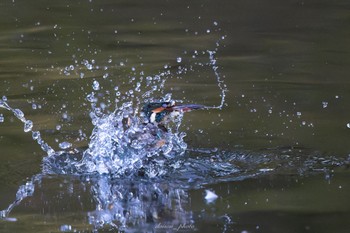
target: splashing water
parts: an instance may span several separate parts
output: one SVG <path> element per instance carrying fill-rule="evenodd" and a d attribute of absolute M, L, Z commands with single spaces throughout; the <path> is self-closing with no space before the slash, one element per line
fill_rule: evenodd
<path fill-rule="evenodd" d="M 16 118 L 23 122 L 24 126 L 24 132 L 27 132 L 25 133 L 32 131 L 32 134 L 32 138 L 40 145 L 42 150 L 47 153 L 48 156 L 52 156 L 55 155 L 55 151 L 42 139 L 39 131 L 33 131 L 32 130 L 33 126 L 33 122 L 31 120 L 27 120 L 25 117 L 23 112 L 19 109 L 15 109 L 9 106 L 7 102 L 6 101 L 7 99 L 3 97 L 2 101 L 1 99 L 0 102 L 0 108 L 4 108 L 12 112 Z"/>
<path fill-rule="evenodd" d="M 26 198 L 34 195 L 34 191 L 46 174 L 66 174 L 76 177 L 83 183 L 91 184 L 90 193 L 96 204 L 96 209 L 88 213 L 88 221 L 96 230 L 106 225 L 127 231 L 128 226 L 137 226 L 141 229 L 154 230 L 154 224 L 164 219 L 170 225 L 193 223 L 194 219 L 192 213 L 185 208 L 188 201 L 188 195 L 187 190 L 191 187 L 199 187 L 204 184 L 224 181 L 245 178 L 280 170 L 278 169 L 305 171 L 309 169 L 318 169 L 326 166 L 341 165 L 345 161 L 338 161 L 334 158 L 315 159 L 311 155 L 310 159 L 300 160 L 291 160 L 289 156 L 284 154 L 277 156 L 273 154 L 254 155 L 208 150 L 193 150 L 193 154 L 198 153 L 201 159 L 185 156 L 187 145 L 184 139 L 187 134 L 179 130 L 182 120 L 182 114 L 169 123 L 167 131 L 163 131 L 156 125 L 149 122 L 140 110 L 145 102 L 168 102 L 172 100 L 172 94 L 163 92 L 166 81 L 173 76 L 182 75 L 192 70 L 181 66 L 175 74 L 171 72 L 169 66 L 165 66 L 165 71 L 152 76 L 145 76 L 141 73 L 139 78 L 131 77 L 130 83 L 133 87 L 124 93 L 118 86 L 114 88 L 116 98 L 114 110 L 109 112 L 102 98 L 104 88 L 101 81 L 93 80 L 91 87 L 93 91 L 86 95 L 86 99 L 91 105 L 90 117 L 94 128 L 90 137 L 90 141 L 86 150 L 82 151 L 72 148 L 71 142 L 62 142 L 58 145 L 61 151 L 56 151 L 42 139 L 39 131 L 33 131 L 33 122 L 27 119 L 21 110 L 10 107 L 6 97 L 0 100 L 0 107 L 8 110 L 24 124 L 24 132 L 32 132 L 32 137 L 41 147 L 47 155 L 43 159 L 42 173 L 34 176 L 18 189 L 15 201 L 6 209 L 0 212 L 0 218 L 10 221 L 9 214 L 14 207 L 18 205 Z M 206 109 L 223 109 L 225 102 L 227 88 L 219 72 L 215 57 L 219 44 L 215 50 L 206 51 L 210 61 L 206 64 L 213 70 L 220 91 L 221 103 L 213 106 L 206 106 Z M 96 69 L 95 61 L 83 60 L 81 64 L 89 71 Z M 80 78 L 84 78 L 84 73 L 73 66 L 65 69 L 64 74 L 74 71 L 78 72 Z M 71 226 L 66 224 L 61 226 L 62 231 L 71 230 Z M 182 63 L 185 58 L 179 57 L 175 62 Z M 157 94 L 164 97 L 158 99 L 154 98 Z M 103 79 L 108 79 L 110 75 L 104 75 Z M 5 120 L 0 114 L 0 122 Z"/>
<path fill-rule="evenodd" d="M 172 100 L 171 93 L 163 94 L 164 86 L 169 77 L 184 74 L 193 68 L 180 67 L 174 75 L 168 69 L 156 75 L 144 77 L 142 72 L 138 80 L 133 76 L 129 82 L 135 86 L 125 93 L 121 93 L 118 87 L 113 88 L 116 92 L 116 109 L 112 112 L 105 111 L 105 104 L 99 100 L 103 88 L 97 80 L 93 80 L 92 85 L 93 91 L 87 95 L 86 99 L 90 102 L 92 111 L 90 113 L 91 120 L 94 127 L 87 150 L 77 156 L 67 155 L 66 151 L 73 145 L 68 142 L 63 142 L 58 145 L 63 151 L 55 151 L 42 139 L 39 131 L 32 131 L 33 122 L 25 118 L 24 114 L 21 110 L 10 107 L 5 96 L 0 102 L 0 106 L 12 112 L 18 119 L 24 123 L 24 132 L 32 132 L 32 137 L 48 155 L 43 160 L 43 172 L 50 174 L 110 174 L 114 176 L 137 175 L 141 169 L 147 177 L 155 177 L 167 172 L 162 168 L 165 162 L 183 155 L 188 146 L 184 141 L 186 133 L 178 131 L 182 121 L 182 113 L 170 124 L 167 131 L 163 131 L 155 124 L 148 122 L 143 113 L 139 113 L 140 105 L 149 102 L 168 102 Z M 217 43 L 217 48 L 212 51 L 206 51 L 210 60 L 206 65 L 212 68 L 221 92 L 221 101 L 219 106 L 206 106 L 206 109 L 216 108 L 220 109 L 224 106 L 226 87 L 220 75 L 216 63 L 215 55 L 218 49 L 219 43 Z M 95 62 L 83 60 L 82 64 L 89 70 L 94 69 Z M 165 95 L 159 99 L 152 98 L 156 92 Z M 78 70 L 72 66 L 64 70 Z M 153 163 L 151 172 L 148 168 L 149 163 Z"/>
<path fill-rule="evenodd" d="M 179 167 L 188 145 L 184 142 L 185 133 L 179 131 L 183 116 L 181 112 L 168 126 L 166 132 L 149 121 L 143 113 L 139 113 L 140 109 L 144 103 L 153 102 L 168 102 L 173 100 L 170 93 L 164 94 L 164 87 L 168 77 L 184 74 L 189 70 L 184 67 L 179 68 L 175 74 L 170 73 L 170 66 L 166 66 L 166 70 L 156 75 L 144 77 L 143 74 L 137 79 L 133 77 L 130 82 L 134 87 L 123 94 L 116 86 L 114 90 L 117 97 L 115 110 L 111 112 L 106 111 L 105 104 L 99 100 L 103 87 L 97 80 L 93 80 L 92 87 L 93 91 L 86 96 L 87 101 L 91 103 L 90 117 L 94 128 L 90 137 L 88 148 L 82 152 L 75 149 L 70 150 L 73 145 L 69 142 L 62 142 L 58 145 L 61 151 L 56 151 L 43 140 L 39 131 L 33 131 L 33 122 L 25 118 L 24 113 L 19 109 L 12 108 L 8 103 L 6 96 L 0 102 L 0 107 L 8 110 L 24 124 L 24 132 L 32 132 L 32 137 L 47 155 L 43 160 L 42 174 L 35 175 L 24 185 L 19 188 L 14 202 L 6 209 L 0 212 L 0 218 L 10 220 L 8 216 L 11 210 L 24 199 L 34 194 L 35 184 L 40 183 L 42 178 L 47 174 L 64 174 L 84 176 L 92 183 L 91 192 L 97 204 L 96 211 L 89 213 L 89 222 L 98 228 L 106 224 L 113 225 L 118 222 L 118 227 L 125 227 L 129 224 L 145 223 L 147 219 L 152 218 L 156 221 L 160 216 L 160 209 L 144 210 L 145 200 L 152 200 L 146 205 L 163 206 L 177 213 L 170 218 L 172 223 L 187 223 L 191 218 L 191 214 L 183 210 L 180 200 L 185 200 L 187 195 L 184 189 L 174 187 L 166 181 L 159 183 L 154 181 L 147 183 L 136 181 L 141 177 L 151 179 L 157 179 L 168 174 Z M 217 70 L 215 56 L 216 51 L 207 51 L 210 61 L 207 65 L 212 67 L 222 93 L 220 105 L 206 108 L 222 108 L 225 100 L 225 87 Z M 96 63 L 83 60 L 82 64 L 89 70 L 93 70 Z M 68 76 L 75 68 L 70 66 L 62 72 Z M 156 92 L 164 96 L 159 99 L 152 98 Z M 134 177 L 134 183 L 130 184 L 129 179 L 130 175 Z M 67 225 L 63 225 L 62 230 L 71 228 Z M 116 178 L 121 178 L 117 183 L 112 180 Z M 84 74 L 80 72 L 79 77 L 83 78 Z M 177 62 L 183 62 L 181 57 Z M 174 199 L 178 204 L 174 206 Z M 104 80 L 109 77 L 104 75 Z M 129 215 L 125 216 L 126 211 Z"/>

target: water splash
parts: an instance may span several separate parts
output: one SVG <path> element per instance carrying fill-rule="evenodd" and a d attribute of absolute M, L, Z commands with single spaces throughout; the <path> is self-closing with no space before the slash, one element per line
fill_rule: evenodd
<path fill-rule="evenodd" d="M 330 173 L 334 167 L 349 164 L 349 158 L 344 160 L 333 157 L 321 157 L 316 153 L 310 153 L 307 157 L 299 155 L 309 153 L 301 150 L 281 152 L 276 152 L 251 153 L 219 151 L 212 153 L 194 152 L 193 156 L 184 156 L 177 160 L 164 165 L 167 169 L 167 175 L 162 177 L 144 178 L 143 173 L 140 172 L 138 176 L 122 178 L 118 178 L 105 175 L 64 176 L 64 180 L 59 185 L 61 190 L 69 190 L 68 186 L 72 183 L 79 182 L 84 185 L 82 192 L 89 194 L 95 206 L 93 210 L 87 212 L 88 221 L 96 232 L 102 228 L 116 229 L 120 231 L 133 232 L 152 231 L 159 225 L 167 226 L 192 225 L 196 222 L 197 214 L 191 211 L 189 190 L 202 188 L 209 184 L 239 180 L 275 173 L 288 174 L 308 174 L 316 172 Z M 16 221 L 16 218 L 9 218 L 10 211 L 28 197 L 35 198 L 34 190 L 38 191 L 43 185 L 43 179 L 48 179 L 45 174 L 39 174 L 34 176 L 18 189 L 15 201 L 6 209 L 0 212 L 0 218 L 10 221 Z M 229 216 L 211 216 L 207 213 L 207 218 L 224 220 L 224 227 L 232 221 Z M 206 192 L 204 187 L 203 192 L 203 204 L 216 198 L 215 194 Z M 74 155 L 68 153 L 60 155 L 66 157 Z M 67 229 L 68 223 L 63 225 L 62 229 Z M 79 196 L 78 192 L 71 196 Z M 40 192 L 36 198 L 40 199 Z"/>
<path fill-rule="evenodd" d="M 207 107 L 208 109 L 212 108 L 213 109 L 221 109 L 224 107 L 227 89 L 227 87 L 218 70 L 219 68 L 217 64 L 217 60 L 216 60 L 215 56 L 218 50 L 220 45 L 219 41 L 217 42 L 217 46 L 214 51 L 209 50 L 207 51 L 209 55 L 210 66 L 212 69 L 214 73 L 217 80 L 217 83 L 221 93 L 221 101 L 219 105 L 217 106 L 211 106 Z M 225 38 L 225 36 L 224 36 L 220 39 L 224 40 Z"/>
<path fill-rule="evenodd" d="M 22 201 L 28 197 L 32 196 L 35 190 L 35 183 L 39 181 L 41 179 L 41 175 L 39 174 L 40 175 L 35 175 L 28 181 L 23 185 L 21 185 L 18 189 L 16 194 L 16 198 L 14 202 L 9 205 L 5 210 L 0 211 L 0 219 L 4 219 L 7 220 L 8 218 L 9 213 L 11 212 L 13 208 L 20 204 Z M 10 218 L 10 221 L 16 221 L 16 219 Z"/>
<path fill-rule="evenodd" d="M 152 76 L 143 77 L 143 71 L 138 81 L 134 76 L 130 77 L 129 83 L 134 84 L 133 88 L 121 95 L 118 87 L 114 88 L 118 97 L 116 101 L 117 108 L 111 113 L 103 114 L 104 109 L 98 106 L 98 92 L 93 92 L 87 95 L 87 99 L 91 104 L 92 111 L 90 115 L 94 129 L 90 138 L 89 148 L 84 153 L 81 161 L 76 163 L 77 171 L 83 173 L 111 174 L 118 176 L 137 174 L 140 170 L 144 171 L 146 176 L 151 177 L 158 176 L 167 172 L 161 167 L 169 160 L 183 155 L 187 148 L 187 144 L 184 141 L 185 133 L 179 131 L 183 115 L 181 114 L 169 124 L 166 133 L 155 125 L 149 122 L 142 113 L 138 114 L 140 106 L 148 102 L 168 102 L 172 100 L 171 92 L 166 94 L 163 92 L 166 81 L 171 77 L 185 74 L 194 67 L 188 68 L 180 66 L 174 75 L 169 69 Z M 206 109 L 221 109 L 225 103 L 227 88 L 218 70 L 217 62 L 215 56 L 218 50 L 220 44 L 218 40 L 215 50 L 206 50 L 209 60 L 206 65 L 212 69 L 221 93 L 221 100 L 219 105 L 215 106 L 206 106 Z M 95 91 L 101 90 L 101 84 L 94 80 L 92 86 Z M 158 100 L 153 97 L 156 91 L 164 96 Z M 151 172 L 148 168 L 151 160 L 153 166 Z M 179 56 L 176 63 L 181 63 L 183 59 Z M 155 173 L 154 166 L 158 169 Z"/>
<path fill-rule="evenodd" d="M 171 225 L 193 223 L 191 213 L 183 209 L 186 202 L 188 185 L 184 183 L 180 185 L 174 180 L 170 182 L 166 179 L 183 165 L 187 166 L 185 153 L 188 145 L 184 141 L 186 133 L 179 131 L 183 116 L 182 112 L 168 124 L 165 131 L 147 119 L 140 109 L 144 103 L 153 102 L 168 102 L 172 100 L 172 93 L 164 93 L 165 82 L 173 76 L 182 75 L 191 70 L 183 66 L 172 73 L 170 66 L 166 66 L 164 71 L 152 76 L 145 76 L 142 71 L 139 78 L 130 77 L 128 84 L 132 84 L 132 88 L 123 93 L 117 85 L 113 90 L 116 97 L 114 110 L 110 112 L 102 96 L 106 96 L 102 82 L 93 79 L 92 86 L 92 92 L 86 95 L 86 99 L 91 105 L 90 117 L 94 128 L 91 134 L 88 148 L 83 151 L 72 148 L 72 143 L 64 141 L 59 144 L 60 150 L 56 151 L 43 140 L 39 131 L 33 131 L 34 126 L 32 121 L 27 119 L 21 110 L 10 107 L 5 96 L 0 102 L 0 107 L 8 110 L 24 124 L 24 132 L 32 132 L 32 137 L 48 155 L 43 158 L 42 173 L 34 176 L 18 189 L 15 201 L 6 209 L 1 212 L 0 218 L 7 219 L 12 209 L 19 204 L 26 198 L 33 195 L 36 186 L 41 182 L 42 178 L 49 174 L 66 174 L 81 177 L 82 182 L 91 182 L 91 194 L 96 203 L 96 210 L 89 213 L 89 223 L 97 229 L 102 227 L 106 224 L 121 229 L 137 224 L 141 227 L 154 226 L 154 222 L 158 222 L 165 217 Z M 221 109 L 224 105 L 226 88 L 217 70 L 215 55 L 217 50 L 207 52 L 210 61 L 207 65 L 212 68 L 222 94 L 220 105 L 208 107 Z M 69 77 L 74 71 L 78 73 L 80 78 L 84 78 L 85 74 L 78 67 L 68 66 L 61 72 Z M 82 60 L 81 64 L 88 70 L 99 69 L 95 61 Z M 69 225 L 62 225 L 62 231 L 70 229 Z M 110 75 L 103 75 L 103 79 L 108 79 Z M 177 58 L 178 63 L 182 62 L 183 58 Z M 155 99 L 154 96 L 162 96 Z M 129 181 L 132 176 L 133 182 Z"/>
<path fill-rule="evenodd" d="M 169 159 L 183 154 L 187 147 L 183 140 L 185 133 L 173 132 L 170 128 L 168 132 L 164 132 L 154 124 L 142 122 L 141 118 L 137 116 L 132 116 L 133 110 L 131 103 L 124 103 L 118 110 L 111 114 L 98 117 L 94 116 L 93 120 L 95 127 L 90 138 L 89 148 L 83 153 L 83 157 L 81 161 L 75 164 L 78 173 L 90 173 L 122 175 L 131 174 L 143 168 L 145 163 L 148 163 L 150 158 L 154 158 L 156 162 L 157 158 L 163 162 L 163 159 Z"/>
<path fill-rule="evenodd" d="M 8 110 L 23 123 L 25 132 L 32 132 L 32 137 L 48 155 L 43 158 L 42 173 L 34 176 L 18 189 L 15 201 L 6 209 L 0 212 L 0 218 L 10 221 L 9 215 L 12 209 L 19 204 L 26 198 L 34 195 L 34 191 L 48 174 L 66 174 L 92 186 L 89 191 L 96 205 L 95 210 L 88 212 L 88 220 L 94 229 L 99 229 L 107 225 L 125 231 L 129 228 L 136 231 L 140 229 L 154 230 L 155 224 L 162 222 L 171 225 L 186 224 L 195 222 L 192 211 L 186 211 L 186 205 L 188 201 L 188 189 L 193 188 L 201 188 L 204 184 L 234 180 L 238 180 L 274 172 L 290 172 L 303 173 L 346 164 L 348 160 L 338 160 L 334 158 L 322 158 L 311 155 L 306 159 L 302 156 L 293 156 L 281 153 L 254 153 L 196 149 L 191 151 L 187 150 L 187 145 L 184 139 L 187 134 L 179 131 L 183 115 L 181 114 L 168 125 L 168 131 L 164 131 L 147 120 L 140 110 L 144 103 L 169 101 L 173 99 L 171 93 L 164 93 L 164 88 L 167 80 L 174 76 L 182 75 L 191 70 L 182 66 L 175 73 L 171 72 L 169 66 L 165 66 L 165 70 L 155 75 L 147 76 L 140 73 L 140 77 L 131 76 L 128 83 L 133 87 L 125 92 L 117 85 L 112 91 L 104 87 L 102 81 L 93 80 L 91 87 L 93 92 L 86 94 L 86 99 L 91 105 L 90 117 L 94 128 L 91 134 L 89 145 L 86 150 L 72 149 L 71 142 L 63 142 L 59 144 L 60 151 L 55 151 L 42 139 L 39 131 L 33 131 L 33 122 L 27 119 L 21 110 L 10 107 L 6 97 L 0 100 L 0 107 Z M 209 58 L 208 66 L 212 69 L 221 93 L 221 100 L 219 105 L 207 106 L 207 109 L 220 109 L 224 107 L 227 89 L 219 71 L 215 57 L 217 49 L 205 51 Z M 106 89 L 116 97 L 114 111 L 109 111 L 103 96 L 107 96 Z M 88 70 L 99 69 L 95 61 L 83 60 L 82 65 Z M 86 75 L 76 67 L 69 66 L 63 73 L 67 75 L 76 71 L 81 79 Z M 61 231 L 71 230 L 71 226 L 66 224 L 61 226 Z M 182 63 L 184 58 L 176 59 L 177 63 Z M 103 79 L 108 79 L 110 75 L 103 75 Z M 232 221 L 227 217 L 227 225 Z"/>
<path fill-rule="evenodd" d="M 24 132 L 28 132 L 32 131 L 32 134 L 32 138 L 40 145 L 42 150 L 47 153 L 48 156 L 52 156 L 55 155 L 56 152 L 42 139 L 39 131 L 33 131 L 32 130 L 33 126 L 33 122 L 31 120 L 27 120 L 25 117 L 24 113 L 19 109 L 15 109 L 9 106 L 7 102 L 6 103 L 7 98 L 5 97 L 4 96 L 2 100 L 0 100 L 0 108 L 3 108 L 8 110 L 13 113 L 14 116 L 24 124 Z"/>

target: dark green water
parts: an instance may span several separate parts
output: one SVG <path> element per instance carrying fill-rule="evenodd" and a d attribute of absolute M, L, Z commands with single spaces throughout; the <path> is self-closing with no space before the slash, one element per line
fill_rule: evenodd
<path fill-rule="evenodd" d="M 214 49 L 217 40 L 225 35 L 217 54 L 219 72 L 223 75 L 228 89 L 225 107 L 221 110 L 197 111 L 186 115 L 182 128 L 187 134 L 186 140 L 190 148 L 217 148 L 221 151 L 254 155 L 254 168 L 244 165 L 254 175 L 247 178 L 242 174 L 221 178 L 186 190 L 188 197 L 184 208 L 193 214 L 193 227 L 199 232 L 348 232 L 350 228 L 349 178 L 350 130 L 350 78 L 350 2 L 337 0 L 297 1 L 291 0 L 241 1 L 109 1 L 43 1 L 5 0 L 0 3 L 0 96 L 6 96 L 12 107 L 19 108 L 33 121 L 35 130 L 40 130 L 44 139 L 57 150 L 58 142 L 71 141 L 74 147 L 82 147 L 88 144 L 92 127 L 89 116 L 90 105 L 85 101 L 86 93 L 92 92 L 91 83 L 94 78 L 112 90 L 116 84 L 122 90 L 129 90 L 129 86 L 122 83 L 133 67 L 150 75 L 159 73 L 165 64 L 177 67 L 176 57 L 186 57 L 185 51 Z M 93 228 L 88 223 L 87 212 L 95 210 L 95 205 L 88 190 L 91 184 L 69 176 L 43 177 L 32 198 L 27 198 L 11 212 L 10 217 L 17 218 L 15 222 L 0 220 L 0 232 L 60 232 L 61 225 L 72 225 L 72 230 L 89 232 Z M 0 209 L 4 209 L 15 200 L 17 188 L 41 170 L 41 160 L 45 155 L 29 134 L 23 133 L 23 126 L 7 111 L 0 109 L 5 119 L 0 125 Z M 221 101 L 215 77 L 208 68 L 199 69 L 179 79 L 170 79 L 165 86 L 167 92 L 172 92 L 174 98 L 200 104 L 215 105 Z M 66 75 L 63 69 L 83 60 L 94 59 L 99 66 L 108 66 L 112 84 L 102 80 L 103 71 L 85 72 L 85 77 L 81 80 L 79 71 L 75 70 Z M 204 197 L 206 189 L 214 191 L 219 197 L 214 203 L 206 204 Z M 151 228 L 143 229 L 136 225 L 128 230 L 164 232 L 170 229 Z M 271 159 L 260 164 L 256 161 L 267 155 L 289 159 Z M 77 142 L 79 129 L 88 136 Z M 261 173 L 258 168 L 274 168 L 273 172 Z M 107 226 L 101 232 L 118 231 Z M 62 119 L 62 114 L 68 112 L 69 119 Z M 56 130 L 57 125 L 63 126 L 60 131 Z M 192 228 L 181 231 L 193 232 Z M 243 161 L 229 161 L 238 164 Z"/>

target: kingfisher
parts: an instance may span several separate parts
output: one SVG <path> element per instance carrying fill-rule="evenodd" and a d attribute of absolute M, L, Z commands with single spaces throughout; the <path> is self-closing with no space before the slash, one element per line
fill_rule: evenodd
<path fill-rule="evenodd" d="M 159 127 L 165 131 L 166 131 L 166 129 L 164 125 L 182 112 L 188 112 L 193 110 L 202 109 L 206 108 L 206 106 L 197 104 L 176 104 L 175 101 L 170 101 L 168 102 L 152 102 L 145 104 L 142 110 L 143 113 L 150 123 L 158 124 Z"/>

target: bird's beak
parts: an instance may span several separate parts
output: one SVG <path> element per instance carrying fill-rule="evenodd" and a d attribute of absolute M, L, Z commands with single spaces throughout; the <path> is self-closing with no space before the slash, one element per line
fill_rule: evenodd
<path fill-rule="evenodd" d="M 203 105 L 193 104 L 186 104 L 184 105 L 177 105 L 172 107 L 173 112 L 174 111 L 178 111 L 187 112 L 193 110 L 203 109 L 207 107 Z"/>
<path fill-rule="evenodd" d="M 160 107 L 155 109 L 154 108 L 151 112 L 155 113 L 159 113 L 163 111 L 164 110 L 166 109 L 164 107 Z"/>

